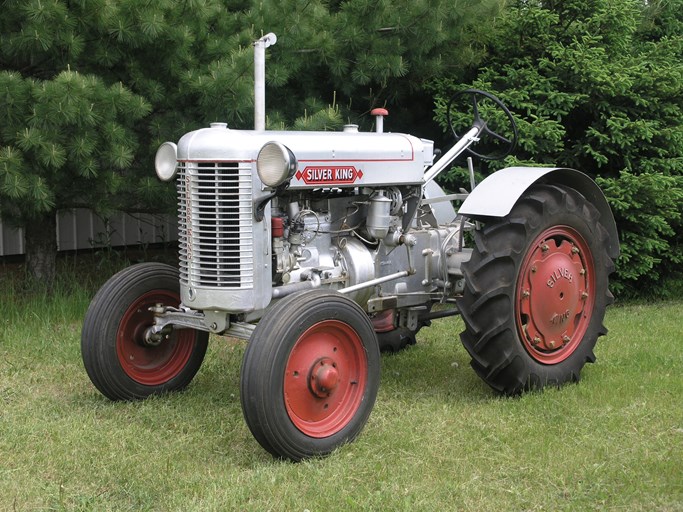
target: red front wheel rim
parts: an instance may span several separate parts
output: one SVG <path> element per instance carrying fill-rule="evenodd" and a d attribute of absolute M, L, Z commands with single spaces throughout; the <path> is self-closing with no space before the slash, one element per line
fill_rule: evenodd
<path fill-rule="evenodd" d="M 556 226 L 545 231 L 535 239 L 521 265 L 516 294 L 516 321 L 518 332 L 527 352 L 537 361 L 544 364 L 557 364 L 567 359 L 579 346 L 589 326 L 594 303 L 595 269 L 589 246 L 581 234 L 570 226 Z"/>
<path fill-rule="evenodd" d="M 346 323 L 335 320 L 326 320 L 313 325 L 300 336 L 291 351 L 286 364 L 284 380 L 284 397 L 287 413 L 292 422 L 302 433 L 315 438 L 322 438 L 330 436 L 342 430 L 350 422 L 361 405 L 367 381 L 367 359 L 362 340 L 354 329 Z"/>
<path fill-rule="evenodd" d="M 148 386 L 159 386 L 171 380 L 181 372 L 188 362 L 193 352 L 196 341 L 196 333 L 190 329 L 174 330 L 157 345 L 146 344 L 144 338 L 145 332 L 153 323 L 154 317 L 149 308 L 158 304 L 178 306 L 179 300 L 178 294 L 167 290 L 153 290 L 141 296 L 128 307 L 121 319 L 117 333 L 116 348 L 119 362 L 124 372 L 132 379 L 140 384 Z"/>

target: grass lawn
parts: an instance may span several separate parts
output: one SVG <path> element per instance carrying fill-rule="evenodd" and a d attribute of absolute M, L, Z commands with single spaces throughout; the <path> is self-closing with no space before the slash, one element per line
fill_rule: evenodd
<path fill-rule="evenodd" d="M 203 368 L 185 393 L 133 403 L 114 403 L 102 397 L 89 382 L 80 359 L 80 324 L 90 294 L 77 287 L 54 299 L 15 296 L 7 289 L 0 300 L 0 510 L 146 510 L 157 511 L 222 510 L 326 511 L 331 510 L 465 510 L 488 511 L 529 510 L 683 510 L 683 302 L 611 307 L 606 321 L 611 333 L 597 344 L 597 364 L 586 366 L 581 383 L 512 398 L 497 397 L 475 375 L 457 336 L 462 327 L 459 319 L 439 320 L 419 334 L 417 345 L 397 355 L 383 355 L 381 389 L 370 421 L 358 439 L 325 459 L 293 464 L 272 459 L 252 438 L 242 418 L 238 392 L 243 342 L 213 337 Z"/>

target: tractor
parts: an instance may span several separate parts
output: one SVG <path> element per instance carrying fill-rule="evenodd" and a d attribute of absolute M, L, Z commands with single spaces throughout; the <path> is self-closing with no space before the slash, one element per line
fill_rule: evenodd
<path fill-rule="evenodd" d="M 415 342 L 417 332 L 439 318 L 460 314 L 465 327 L 460 337 L 477 375 L 496 392 L 512 395 L 578 380 L 584 364 L 595 361 L 594 345 L 607 332 L 603 324 L 606 307 L 613 301 L 607 283 L 620 249 L 614 217 L 601 190 L 589 176 L 570 168 L 510 167 L 496 171 L 476 185 L 470 157 L 471 189 L 447 194 L 435 180 L 460 154 L 499 159 L 515 149 L 517 132 L 511 112 L 495 95 L 470 88 L 456 94 L 452 103 L 463 102 L 471 119 L 468 130 L 454 129 L 456 143 L 441 155 L 431 141 L 408 134 L 384 132 L 385 109 L 373 109 L 374 131 L 364 132 L 352 124 L 337 132 L 270 131 L 265 128 L 265 50 L 277 41 L 270 33 L 255 42 L 255 129 L 238 130 L 217 122 L 160 146 L 154 159 L 158 178 L 177 185 L 179 267 L 156 263 L 137 263 L 112 276 L 94 296 L 83 321 L 81 348 L 85 369 L 94 386 L 110 400 L 133 400 L 184 389 L 200 369 L 211 334 L 247 340 L 240 373 L 240 401 L 246 424 L 259 444 L 274 456 L 295 461 L 327 454 L 357 437 L 370 417 L 380 383 L 380 350 L 399 350 Z M 489 114 L 504 123 L 490 123 Z"/>

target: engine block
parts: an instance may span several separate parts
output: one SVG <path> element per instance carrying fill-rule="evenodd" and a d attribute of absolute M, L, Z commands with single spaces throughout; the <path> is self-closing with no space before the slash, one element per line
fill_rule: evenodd
<path fill-rule="evenodd" d="M 410 262 L 423 260 L 422 251 L 429 248 L 438 260 L 438 246 L 413 223 L 409 244 L 403 248 L 403 217 L 406 213 L 402 193 L 420 195 L 424 169 L 433 162 L 433 144 L 429 141 L 402 134 L 360 133 L 356 131 L 297 133 L 230 130 L 224 123 L 213 123 L 211 127 L 187 133 L 178 143 L 178 198 L 181 298 L 184 305 L 194 310 L 219 310 L 234 313 L 257 312 L 267 307 L 271 300 L 308 286 L 325 286 L 341 290 L 402 270 L 417 274 Z M 256 173 L 257 155 L 262 146 L 275 139 L 296 154 L 298 166 L 285 192 L 268 203 L 269 192 Z M 426 279 L 421 270 L 421 276 L 406 280 L 408 293 L 430 293 L 430 285 L 420 284 Z M 363 306 L 381 287 L 349 292 L 350 296 Z M 260 220 L 254 212 L 263 201 L 264 216 Z M 444 276 L 435 274 L 432 278 L 444 280 Z M 436 270 L 442 267 L 430 264 Z"/>

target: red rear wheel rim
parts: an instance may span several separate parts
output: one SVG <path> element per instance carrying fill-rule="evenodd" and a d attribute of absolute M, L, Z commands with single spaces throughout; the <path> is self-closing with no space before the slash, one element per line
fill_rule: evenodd
<path fill-rule="evenodd" d="M 153 324 L 154 317 L 149 308 L 159 303 L 176 306 L 180 303 L 178 294 L 167 290 L 153 290 L 141 296 L 127 308 L 122 318 L 117 332 L 116 347 L 118 359 L 124 372 L 133 380 L 143 385 L 152 386 L 159 386 L 169 381 L 180 373 L 188 362 L 193 352 L 196 341 L 196 333 L 190 329 L 183 329 L 171 332 L 160 344 L 153 346 L 145 344 L 144 339 L 145 330 Z"/>
<path fill-rule="evenodd" d="M 583 237 L 574 229 L 568 226 L 556 226 L 545 231 L 535 239 L 522 263 L 516 293 L 516 322 L 519 335 L 527 351 L 536 361 L 546 364 L 557 364 L 568 358 L 580 344 L 590 323 L 594 302 L 594 283 L 595 269 L 589 246 Z"/>
<path fill-rule="evenodd" d="M 284 380 L 284 396 L 286 408 L 290 419 L 301 432 L 311 437 L 322 438 L 330 436 L 340 431 L 351 421 L 361 404 L 367 380 L 367 359 L 362 340 L 354 329 L 346 323 L 335 320 L 325 320 L 312 326 L 301 335 L 292 349 L 286 365 Z"/>

